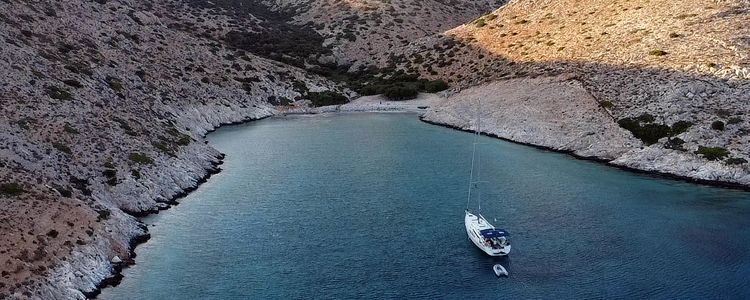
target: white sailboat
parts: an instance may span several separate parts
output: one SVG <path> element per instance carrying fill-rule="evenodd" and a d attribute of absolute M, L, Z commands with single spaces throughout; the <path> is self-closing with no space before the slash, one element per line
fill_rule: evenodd
<path fill-rule="evenodd" d="M 497 229 L 481 215 L 481 192 L 479 188 L 481 183 L 480 176 L 481 167 L 480 165 L 481 157 L 477 147 L 479 139 L 478 138 L 481 133 L 481 122 L 480 111 L 481 103 L 478 102 L 476 135 L 473 144 L 472 162 L 467 201 L 467 206 L 465 212 L 465 226 L 468 237 L 477 247 L 490 256 L 503 256 L 508 255 L 511 249 L 508 232 L 502 229 Z M 477 210 L 475 214 L 469 209 L 472 195 L 472 189 L 476 189 L 477 203 Z"/>

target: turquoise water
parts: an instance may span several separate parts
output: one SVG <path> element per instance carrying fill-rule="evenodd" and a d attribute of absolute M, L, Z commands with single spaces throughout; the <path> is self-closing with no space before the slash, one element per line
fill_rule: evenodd
<path fill-rule="evenodd" d="M 422 123 L 413 114 L 345 114 L 275 118 L 221 129 L 209 135 L 210 143 L 227 155 L 224 169 L 170 210 L 145 219 L 154 237 L 137 249 L 136 265 L 125 270 L 121 285 L 103 290 L 102 299 L 196 299 L 427 298 L 521 299 L 640 298 L 750 298 L 750 194 L 639 175 L 553 153 L 482 136 L 484 188 L 483 214 L 512 233 L 513 250 L 508 258 L 489 258 L 473 246 L 462 228 L 473 135 Z M 497 279 L 490 269 L 498 261 L 507 267 L 511 277 Z"/>

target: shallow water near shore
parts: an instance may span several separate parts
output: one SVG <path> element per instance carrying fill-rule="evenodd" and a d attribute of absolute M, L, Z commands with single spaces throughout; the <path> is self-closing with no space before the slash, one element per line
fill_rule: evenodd
<path fill-rule="evenodd" d="M 100 299 L 191 299 L 428 298 L 524 299 L 537 298 L 750 298 L 750 193 L 645 176 L 564 155 L 481 136 L 483 191 L 482 213 L 497 226 L 509 230 L 513 246 L 510 257 L 492 259 L 478 250 L 467 238 L 463 225 L 473 135 L 420 122 L 414 114 L 353 113 L 328 115 L 279 117 L 220 129 L 207 137 L 213 146 L 227 154 L 222 171 L 185 198 L 176 207 L 145 219 L 153 237 L 137 248 L 136 265 L 124 270 L 121 285 L 103 290 Z M 496 262 L 505 265 L 511 277 L 497 279 L 491 268 Z"/>

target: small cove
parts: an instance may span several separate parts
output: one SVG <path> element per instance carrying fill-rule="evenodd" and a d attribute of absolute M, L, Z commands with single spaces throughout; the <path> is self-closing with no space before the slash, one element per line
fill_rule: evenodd
<path fill-rule="evenodd" d="M 228 299 L 303 298 L 460 298 L 470 295 L 483 299 L 505 298 L 587 298 L 598 297 L 635 298 L 750 298 L 750 193 L 643 176 L 559 154 L 482 136 L 484 187 L 484 215 L 511 232 L 514 250 L 508 258 L 487 258 L 468 241 L 463 230 L 463 213 L 470 161 L 472 135 L 420 122 L 414 114 L 375 114 L 361 113 L 273 118 L 247 124 L 222 128 L 207 136 L 211 144 L 227 155 L 223 170 L 167 212 L 145 218 L 153 238 L 137 248 L 136 265 L 123 271 L 125 277 L 119 287 L 103 289 L 100 299 L 166 299 L 205 298 Z M 511 275 L 509 279 L 496 279 L 490 268 L 496 262 L 504 263 Z"/>

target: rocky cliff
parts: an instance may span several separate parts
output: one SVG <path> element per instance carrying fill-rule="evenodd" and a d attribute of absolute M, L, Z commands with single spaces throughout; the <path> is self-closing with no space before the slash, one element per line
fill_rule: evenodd
<path fill-rule="evenodd" d="M 680 176 L 692 179 L 733 183 L 744 185 L 750 184 L 750 168 L 746 165 L 750 155 L 750 124 L 747 119 L 750 112 L 750 30 L 750 6 L 747 1 L 636 1 L 620 2 L 589 0 L 585 1 L 531 1 L 517 0 L 441 35 L 424 38 L 398 50 L 394 55 L 401 68 L 437 78 L 450 79 L 455 86 L 473 88 L 459 91 L 443 106 L 427 114 L 425 120 L 466 128 L 472 116 L 464 107 L 479 96 L 485 101 L 489 133 L 513 140 L 547 147 L 605 160 L 619 166 Z M 559 95 L 545 82 L 561 80 Z M 569 94 L 570 86 L 576 86 L 577 93 Z"/>
<path fill-rule="evenodd" d="M 130 259 L 131 242 L 143 238 L 146 232 L 133 216 L 165 208 L 178 196 L 195 186 L 210 173 L 216 171 L 221 155 L 203 142 L 202 135 L 222 124 L 266 117 L 274 113 L 274 105 L 300 97 L 302 90 L 344 90 L 330 81 L 297 68 L 240 51 L 174 26 L 167 6 L 140 1 L 51 1 L 45 4 L 22 1 L 0 1 L 0 77 L 2 118 L 0 122 L 0 262 L 0 298 L 81 298 L 114 273 L 112 263 Z"/>
<path fill-rule="evenodd" d="M 101 284 L 116 280 L 117 268 L 132 260 L 131 247 L 149 237 L 135 217 L 166 208 L 217 170 L 223 156 L 204 142 L 203 136 L 218 125 L 267 117 L 281 111 L 328 111 L 307 108 L 318 97 L 340 102 L 355 96 L 345 82 L 373 82 L 373 76 L 389 77 L 396 70 L 451 82 L 454 88 L 444 100 L 430 96 L 385 107 L 417 110 L 432 106 L 422 119 L 471 131 L 477 98 L 483 100 L 484 133 L 606 161 L 620 166 L 715 181 L 750 185 L 747 112 L 750 104 L 750 6 L 747 1 L 683 1 L 515 0 L 501 7 L 504 1 L 434 0 L 417 1 L 285 0 L 246 1 L 238 0 L 95 0 L 43 1 L 1 0 L 0 7 L 0 209 L 0 298 L 66 299 L 91 297 Z M 381 109 L 379 98 L 364 98 L 339 108 L 343 110 Z"/>
<path fill-rule="evenodd" d="M 332 70 L 348 68 L 360 57 L 394 37 L 402 41 L 447 30 L 493 8 L 496 3 L 468 1 L 427 1 L 419 5 L 406 1 L 373 2 L 303 1 L 82 0 L 64 1 L 36 1 L 2 0 L 0 8 L 0 162 L 0 298 L 64 299 L 92 297 L 100 285 L 116 280 L 117 269 L 132 260 L 132 246 L 148 238 L 147 231 L 135 217 L 167 208 L 217 170 L 223 156 L 204 142 L 203 135 L 220 125 L 257 119 L 273 115 L 279 107 L 291 104 L 304 107 L 313 93 L 327 91 L 350 98 L 356 94 L 319 74 L 330 75 Z"/>

